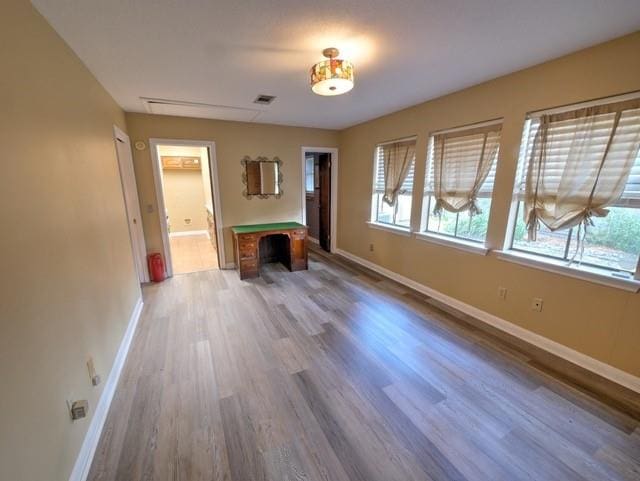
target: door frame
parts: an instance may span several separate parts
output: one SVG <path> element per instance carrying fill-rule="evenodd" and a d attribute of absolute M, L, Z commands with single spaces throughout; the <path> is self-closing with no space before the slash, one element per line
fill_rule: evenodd
<path fill-rule="evenodd" d="M 113 125 L 114 145 L 120 177 L 128 229 L 131 245 L 133 259 L 137 274 L 140 283 L 145 283 L 150 281 L 146 260 L 146 244 L 144 234 L 138 193 L 133 162 L 133 155 L 129 136 L 123 131 L 115 125 Z M 119 154 L 117 145 L 119 140 L 127 146 L 129 154 L 129 159 L 121 159 Z M 129 186 L 134 186 L 133 190 Z"/>
<path fill-rule="evenodd" d="M 303 146 L 301 149 L 301 223 L 306 225 L 306 166 L 305 157 L 307 153 L 327 153 L 331 155 L 331 182 L 330 231 L 330 252 L 335 252 L 337 248 L 337 222 L 338 200 L 338 169 L 339 163 L 338 152 L 338 148 L 320 147 L 313 147 Z"/>
<path fill-rule="evenodd" d="M 215 141 L 172 139 L 151 138 L 148 143 L 151 155 L 158 214 L 161 231 L 161 237 L 166 266 L 167 277 L 173 276 L 173 270 L 167 221 L 161 170 L 161 160 L 157 148 L 161 145 L 193 147 L 207 147 L 209 152 L 209 166 L 214 212 L 214 221 L 216 226 L 218 264 L 220 269 L 224 269 L 226 265 L 220 196 L 219 179 L 215 145 Z"/>

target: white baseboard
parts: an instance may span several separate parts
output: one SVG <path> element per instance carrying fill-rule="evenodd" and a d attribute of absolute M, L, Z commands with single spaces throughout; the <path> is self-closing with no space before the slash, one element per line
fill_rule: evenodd
<path fill-rule="evenodd" d="M 390 270 L 341 249 L 336 249 L 335 253 L 400 283 L 446 304 L 464 313 L 533 345 L 614 382 L 636 392 L 640 393 L 640 378 L 570 348 L 512 323 L 480 309 L 456 299 Z"/>
<path fill-rule="evenodd" d="M 236 268 L 235 262 L 229 262 L 225 264 L 224 269 L 228 269 L 232 270 Z"/>
<path fill-rule="evenodd" d="M 311 242 L 315 244 L 318 244 L 319 246 L 319 240 L 310 236 L 308 236 L 307 239 Z"/>
<path fill-rule="evenodd" d="M 132 313 L 126 330 L 116 356 L 112 367 L 99 400 L 72 472 L 69 481 L 86 481 L 91 465 L 101 434 L 118 382 L 123 367 L 142 311 L 143 305 L 142 297 L 140 297 L 135 306 Z"/>
<path fill-rule="evenodd" d="M 208 230 L 195 230 L 193 231 L 183 231 L 171 232 L 169 233 L 169 237 L 177 237 L 190 236 L 205 235 L 209 236 L 209 234 Z"/>

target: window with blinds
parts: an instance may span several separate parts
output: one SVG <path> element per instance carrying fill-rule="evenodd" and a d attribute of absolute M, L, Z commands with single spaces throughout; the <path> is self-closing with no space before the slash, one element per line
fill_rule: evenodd
<path fill-rule="evenodd" d="M 489 160 L 490 166 L 487 175 L 477 192 L 476 203 L 481 212 L 472 214 L 469 210 L 454 213 L 443 209 L 437 216 L 433 211 L 436 204 L 435 191 L 435 156 L 441 156 L 443 168 L 450 169 L 455 173 L 455 178 L 466 184 L 472 183 L 478 174 L 478 161 L 483 155 L 488 143 L 500 144 L 501 122 L 492 122 L 472 125 L 466 128 L 441 132 L 431 137 L 429 143 L 424 195 L 421 230 L 428 233 L 433 233 L 472 242 L 484 243 L 488 226 L 489 214 L 495 178 L 499 147 Z M 445 184 L 441 188 L 454 190 L 455 186 L 449 186 Z"/>
<path fill-rule="evenodd" d="M 375 192 L 380 193 L 384 193 L 384 163 L 382 150 L 379 145 L 376 149 L 376 169 L 374 187 Z M 401 188 L 401 193 L 407 194 L 411 194 L 412 192 L 414 182 L 415 162 L 413 162 Z"/>
<path fill-rule="evenodd" d="M 475 176 L 475 171 L 470 171 L 464 167 L 464 161 L 474 155 L 480 156 L 485 135 L 477 134 L 466 137 L 461 137 L 447 144 L 447 149 L 456 150 L 460 153 L 451 159 L 451 163 L 456 165 L 456 167 L 462 170 L 467 170 L 466 174 Z M 496 172 L 497 158 L 497 153 L 486 179 L 478 192 L 478 197 L 491 197 L 494 185 Z M 434 187 L 434 164 L 433 160 L 434 152 L 432 141 L 430 143 L 428 164 L 429 166 L 426 176 L 425 183 L 425 195 L 433 195 Z M 499 131 L 495 135 L 500 136 Z"/>
<path fill-rule="evenodd" d="M 598 162 L 602 159 L 613 125 L 612 114 L 603 114 L 595 122 L 598 127 L 594 135 L 588 138 L 578 135 L 563 135 L 564 131 L 571 130 L 574 120 L 559 122 L 550 129 L 550 136 L 556 138 L 551 143 L 551 154 L 544 173 L 544 182 L 549 190 L 556 188 L 560 182 L 561 176 L 565 166 L 565 156 L 572 143 L 577 141 L 589 143 L 589 154 L 584 160 L 585 164 Z M 634 150 L 638 150 L 637 141 L 633 144 L 640 128 L 640 109 L 631 109 L 622 112 L 611 147 L 613 151 L 608 162 L 622 162 Z M 526 122 L 518 170 L 518 181 L 515 194 L 520 198 L 524 198 L 527 169 L 527 164 L 533 153 L 534 140 L 540 126 L 540 116 L 528 118 Z M 636 154 L 635 159 L 623 191 L 614 205 L 640 208 L 640 157 Z"/>
<path fill-rule="evenodd" d="M 406 229 L 410 228 L 410 223 L 413 189 L 415 170 L 415 159 L 412 159 L 409 169 L 406 176 L 399 189 L 397 199 L 394 205 L 390 205 L 383 200 L 385 192 L 385 171 L 383 146 L 388 146 L 394 144 L 405 144 L 415 146 L 415 138 L 411 138 L 394 142 L 380 144 L 375 148 L 373 190 L 371 214 L 371 221 L 374 222 L 399 227 Z"/>
<path fill-rule="evenodd" d="M 639 277 L 638 268 L 640 249 L 640 99 L 616 98 L 554 111 L 550 114 L 544 143 L 536 139 L 539 133 L 544 112 L 528 116 L 524 128 L 513 201 L 514 229 L 507 238 L 511 249 L 558 261 L 565 261 L 577 268 L 601 268 L 623 277 Z M 527 178 L 531 162 L 540 156 L 540 145 L 544 145 L 545 163 L 539 171 L 540 180 L 538 184 L 548 198 L 562 209 L 564 202 L 587 198 L 597 191 L 598 182 L 604 182 L 613 200 L 605 206 L 606 216 L 593 216 L 588 220 L 584 242 L 579 239 L 578 227 L 551 230 L 543 224 L 539 224 L 535 241 L 529 240 L 524 218 Z M 578 159 L 572 156 L 579 147 L 580 154 Z"/>

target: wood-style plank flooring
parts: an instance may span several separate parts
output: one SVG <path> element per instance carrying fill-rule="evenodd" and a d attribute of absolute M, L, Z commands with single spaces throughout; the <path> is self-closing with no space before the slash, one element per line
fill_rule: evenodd
<path fill-rule="evenodd" d="M 309 271 L 291 273 L 279 264 L 266 266 L 260 279 L 240 282 L 236 271 L 206 271 L 176 277 L 144 289 L 145 307 L 88 478 L 93 481 L 184 480 L 434 481 L 553 480 L 640 480 L 640 432 L 638 420 L 598 402 L 527 363 L 527 357 L 460 323 L 437 302 L 359 268 L 312 255 Z"/>

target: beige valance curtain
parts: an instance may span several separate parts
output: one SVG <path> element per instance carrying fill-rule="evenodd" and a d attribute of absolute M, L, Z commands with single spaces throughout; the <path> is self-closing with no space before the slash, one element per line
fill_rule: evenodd
<path fill-rule="evenodd" d="M 579 226 L 586 228 L 582 232 L 583 238 L 592 216 L 603 217 L 609 213 L 606 207 L 615 203 L 623 192 L 640 147 L 640 99 L 592 107 L 557 114 L 543 115 L 538 119 L 532 119 L 532 145 L 525 182 L 524 215 L 530 240 L 535 240 L 540 221 L 552 231 Z M 580 243 L 580 229 L 577 237 Z"/>
<path fill-rule="evenodd" d="M 396 199 L 402 188 L 404 182 L 415 160 L 415 149 L 416 143 L 414 138 L 413 140 L 389 143 L 380 145 L 384 172 L 384 190 L 383 201 L 392 206 L 395 205 Z"/>
<path fill-rule="evenodd" d="M 481 212 L 476 202 L 478 193 L 491 169 L 492 165 L 496 160 L 500 141 L 501 125 L 496 124 L 488 126 L 473 128 L 462 131 L 439 134 L 434 136 L 433 164 L 433 194 L 435 198 L 434 214 L 438 215 L 444 210 L 455 213 L 469 210 L 472 215 Z"/>

